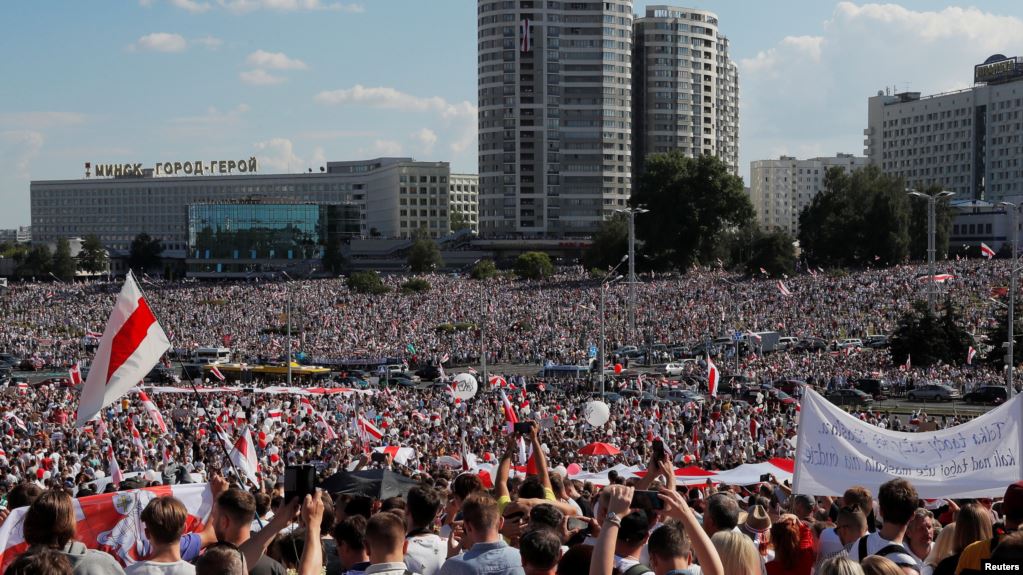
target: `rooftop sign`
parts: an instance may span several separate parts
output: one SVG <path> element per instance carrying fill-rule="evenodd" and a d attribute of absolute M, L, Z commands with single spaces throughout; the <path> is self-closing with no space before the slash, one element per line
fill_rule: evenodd
<path fill-rule="evenodd" d="M 990 84 L 999 83 L 1023 77 L 1023 58 L 1019 57 L 1014 57 L 1010 58 L 1000 54 L 996 54 L 988 58 L 984 63 L 975 66 L 974 82 Z"/>

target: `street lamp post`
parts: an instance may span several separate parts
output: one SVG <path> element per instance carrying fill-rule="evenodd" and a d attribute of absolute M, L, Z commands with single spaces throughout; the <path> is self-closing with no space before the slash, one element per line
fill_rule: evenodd
<path fill-rule="evenodd" d="M 649 210 L 642 207 L 633 207 L 635 208 L 616 209 L 615 212 L 627 214 L 629 218 L 628 239 L 629 284 L 628 299 L 628 309 L 629 333 L 630 340 L 634 340 L 635 332 L 635 286 L 636 282 L 635 265 L 635 214 L 649 213 Z"/>
<path fill-rule="evenodd" d="M 935 214 L 936 199 L 949 197 L 954 195 L 952 192 L 942 191 L 934 195 L 930 195 L 915 191 L 908 191 L 909 195 L 926 199 L 928 208 L 928 246 L 927 250 L 928 254 L 928 308 L 931 314 L 935 313 L 934 299 L 935 293 L 935 255 L 936 251 L 935 240 L 936 227 Z"/>
<path fill-rule="evenodd" d="M 1007 397 L 1011 400 L 1014 390 L 1014 319 L 1015 301 L 1017 285 L 1017 275 L 1019 271 L 1017 256 L 1018 236 L 1018 205 L 1010 202 L 1000 202 L 999 205 L 1008 208 L 1011 214 L 1012 236 L 1012 257 L 1011 262 L 1007 334 L 1006 374 Z"/>
<path fill-rule="evenodd" d="M 626 254 L 613 269 L 609 271 L 607 278 L 600 283 L 599 308 L 595 310 L 591 305 L 580 306 L 587 310 L 599 312 L 600 334 L 600 342 L 598 356 L 596 359 L 599 372 L 599 381 L 601 397 L 602 401 L 605 390 L 604 357 L 606 357 L 605 308 L 605 291 L 607 287 L 623 278 L 621 275 L 616 275 L 618 268 L 630 257 Z"/>

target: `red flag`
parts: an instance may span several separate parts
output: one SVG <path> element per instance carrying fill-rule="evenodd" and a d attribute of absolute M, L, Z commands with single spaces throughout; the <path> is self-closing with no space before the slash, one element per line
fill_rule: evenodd
<path fill-rule="evenodd" d="M 76 426 L 81 427 L 104 407 L 121 397 L 156 366 L 164 352 L 170 347 L 170 342 L 140 291 L 131 272 L 129 272 L 107 324 L 81 394 L 76 421 Z"/>

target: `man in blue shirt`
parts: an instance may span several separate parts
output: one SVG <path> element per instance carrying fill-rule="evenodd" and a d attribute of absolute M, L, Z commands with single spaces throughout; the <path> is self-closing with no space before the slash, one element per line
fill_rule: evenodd
<path fill-rule="evenodd" d="M 476 493 L 469 496 L 465 501 L 462 508 L 463 526 L 465 534 L 460 547 L 468 550 L 460 556 L 450 558 L 442 566 L 438 575 L 524 575 L 521 556 L 518 550 L 507 545 L 501 536 L 500 531 L 503 525 L 503 519 L 498 510 L 498 504 L 491 496 L 481 493 Z"/>

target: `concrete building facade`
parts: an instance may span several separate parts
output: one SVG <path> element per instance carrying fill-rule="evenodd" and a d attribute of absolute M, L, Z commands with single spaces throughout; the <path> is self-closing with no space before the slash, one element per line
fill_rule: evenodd
<path fill-rule="evenodd" d="M 633 166 L 637 174 L 642 172 L 643 159 L 648 155 L 678 150 L 688 156 L 715 155 L 725 162 L 734 174 L 738 174 L 738 132 L 739 122 L 738 99 L 738 68 L 730 58 L 728 39 L 719 32 L 717 15 L 709 11 L 660 5 L 647 6 L 645 16 L 636 19 L 634 25 L 633 70 L 634 151 Z"/>
<path fill-rule="evenodd" d="M 453 218 L 460 217 L 463 222 L 468 225 L 470 230 L 475 233 L 479 233 L 479 177 L 475 174 L 450 174 L 448 195 L 449 213 L 449 219 L 453 228 L 456 222 Z"/>
<path fill-rule="evenodd" d="M 799 233 L 799 215 L 824 188 L 824 176 L 828 169 L 835 167 L 851 171 L 867 165 L 867 158 L 840 153 L 833 157 L 820 157 L 803 160 L 788 156 L 782 156 L 776 160 L 761 160 L 751 162 L 749 194 L 755 210 L 758 224 L 762 229 L 784 231 L 794 236 Z"/>
<path fill-rule="evenodd" d="M 982 199 L 995 202 L 1023 196 L 1023 62 L 1023 58 L 1012 58 L 996 55 L 975 67 L 973 88 L 922 97 L 919 92 L 890 93 L 880 91 L 868 100 L 868 126 L 864 131 L 865 156 L 886 173 L 903 177 L 910 188 L 923 188 L 935 183 L 954 193 L 959 200 Z"/>
<path fill-rule="evenodd" d="M 177 176 L 156 176 L 148 168 L 139 175 L 69 180 L 33 181 L 30 186 L 33 240 L 47 242 L 63 237 L 84 237 L 95 233 L 108 249 L 126 251 L 137 234 L 144 232 L 163 241 L 167 258 L 184 257 L 188 241 L 188 205 L 253 198 L 276 200 L 355 205 L 359 210 L 361 236 L 409 238 L 420 228 L 433 238 L 449 234 L 448 204 L 450 168 L 447 162 L 417 162 L 410 158 L 378 158 L 370 160 L 350 162 L 330 162 L 322 173 Z"/>
<path fill-rule="evenodd" d="M 632 60 L 633 0 L 573 1 L 549 0 L 477 0 L 480 206 L 479 221 L 481 235 L 536 235 L 567 236 L 592 234 L 613 209 L 626 206 L 632 183 Z"/>

